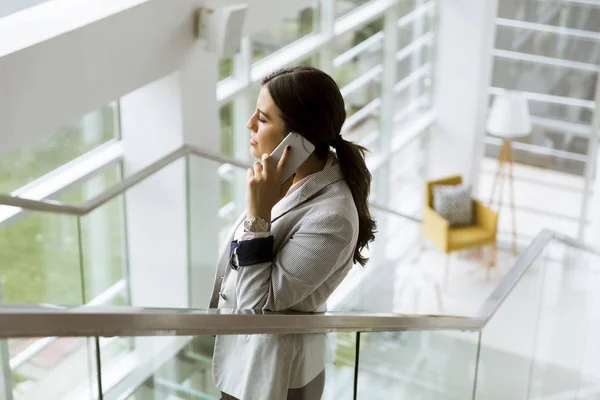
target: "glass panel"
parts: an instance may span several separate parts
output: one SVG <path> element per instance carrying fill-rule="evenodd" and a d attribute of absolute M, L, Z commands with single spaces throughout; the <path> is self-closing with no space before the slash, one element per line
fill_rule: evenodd
<path fill-rule="evenodd" d="M 226 59 L 219 59 L 219 80 L 222 80 L 233 75 L 234 63 L 232 58 L 228 58 Z"/>
<path fill-rule="evenodd" d="M 0 192 L 10 193 L 85 153 L 116 137 L 118 133 L 118 116 L 117 105 L 114 103 L 90 113 L 83 117 L 79 122 L 65 127 L 34 144 L 0 157 Z"/>
<path fill-rule="evenodd" d="M 424 201 L 424 189 L 426 181 L 427 157 L 427 152 L 429 141 L 430 131 L 426 130 L 420 136 L 405 147 L 393 155 L 390 160 L 390 164 L 389 187 L 394 188 L 390 193 L 388 206 L 399 212 L 419 218 L 421 218 L 421 214 Z"/>
<path fill-rule="evenodd" d="M 498 15 L 503 18 L 514 19 L 533 22 L 538 22 L 542 20 L 544 24 L 598 32 L 600 28 L 597 23 L 600 17 L 600 10 L 597 6 L 593 5 L 576 4 L 576 2 L 570 2 L 564 3 L 557 0 L 530 0 L 526 1 L 510 1 L 500 2 Z"/>
<path fill-rule="evenodd" d="M 43 303 L 73 305 L 84 303 L 82 284 L 82 269 L 80 259 L 77 217 L 45 213 L 33 212 L 21 218 L 9 226 L 0 227 L 0 272 L 2 285 L 3 303 L 25 303 L 32 304 Z"/>
<path fill-rule="evenodd" d="M 297 63 L 298 66 L 310 66 L 314 67 L 319 68 L 320 59 L 320 55 L 318 53 L 302 60 Z"/>
<path fill-rule="evenodd" d="M 321 400 L 349 400 L 353 398 L 353 393 L 354 373 L 356 361 L 356 332 L 345 332 L 343 333 L 331 333 L 326 335 L 327 345 L 327 350 L 330 358 L 327 358 L 325 373 L 325 386 Z"/>
<path fill-rule="evenodd" d="M 8 344 L 12 374 L 12 392 L 14 400 L 38 399 L 51 400 L 76 399 L 97 399 L 98 376 L 96 365 L 96 351 L 94 338 L 32 338 L 8 340 Z M 27 357 L 23 357 L 25 352 L 37 347 L 38 351 Z"/>
<path fill-rule="evenodd" d="M 415 50 L 408 56 L 397 62 L 397 66 L 396 79 L 399 82 L 410 75 L 412 73 L 420 69 L 428 63 L 432 61 L 432 48 L 428 45 L 424 45 L 419 48 Z"/>
<path fill-rule="evenodd" d="M 365 141 L 369 142 L 367 147 L 372 151 L 377 151 L 377 142 L 370 139 L 377 136 L 379 131 L 380 121 L 380 105 L 365 114 L 357 107 L 367 96 L 373 93 L 368 91 L 368 88 L 364 88 L 350 96 L 346 101 L 347 115 L 347 123 L 351 118 L 357 122 L 347 131 L 343 133 L 344 139 L 355 142 L 361 142 Z M 357 114 L 356 116 L 352 114 Z"/>
<path fill-rule="evenodd" d="M 237 205 L 221 207 L 224 197 L 222 192 L 206 189 L 222 187 L 228 189 L 224 193 L 232 199 L 228 204 L 237 199 L 235 180 L 236 173 L 240 172 L 245 177 L 247 171 L 237 169 L 197 156 L 190 156 L 186 158 L 187 168 L 187 197 L 188 275 L 185 279 L 189 289 L 189 296 L 193 307 L 206 307 L 210 301 L 219 253 L 228 239 L 228 234 L 234 222 L 239 216 Z M 244 200 L 246 197 L 238 197 Z"/>
<path fill-rule="evenodd" d="M 513 141 L 521 143 L 532 144 L 540 147 L 526 150 L 514 148 L 512 150 L 514 161 L 519 164 L 537 167 L 549 171 L 547 172 L 542 170 L 538 175 L 555 175 L 569 181 L 578 180 L 584 176 L 585 166 L 585 157 L 587 156 L 589 144 L 589 138 L 576 136 L 564 131 L 534 125 L 532 135 L 522 139 L 516 139 Z M 500 144 L 495 143 L 486 145 L 486 156 L 497 159 L 500 151 Z M 579 157 L 579 159 L 571 159 L 560 156 L 545 154 L 541 153 L 546 149 L 549 149 L 567 152 L 569 157 Z"/>
<path fill-rule="evenodd" d="M 539 101 L 529 101 L 529 111 L 532 116 L 559 120 L 560 121 L 572 122 L 584 124 L 592 124 L 593 110 L 574 106 L 557 104 L 552 104 Z"/>
<path fill-rule="evenodd" d="M 381 83 L 380 79 L 376 79 L 366 84 L 359 89 L 354 91 L 344 98 L 347 112 L 347 117 L 350 117 L 376 99 L 381 98 Z"/>
<path fill-rule="evenodd" d="M 382 40 L 379 40 L 349 61 L 335 69 L 333 76 L 336 81 L 341 88 L 382 63 Z M 334 56 L 339 56 L 368 39 L 379 32 L 383 29 L 383 18 L 380 18 L 365 26 L 357 30 L 335 38 L 333 44 L 333 50 Z"/>
<path fill-rule="evenodd" d="M 600 282 L 598 257 L 553 240 L 547 246 L 521 278 L 494 316 L 483 330 L 482 343 L 477 389 L 478 398 L 549 398 L 558 396 L 567 398 L 593 398 L 597 389 L 598 323 L 600 315 L 599 300 L 596 288 Z"/>
<path fill-rule="evenodd" d="M 472 397 L 474 389 L 474 381 L 479 337 L 477 332 L 416 332 L 401 332 L 369 333 L 361 334 L 360 343 L 358 386 L 358 399 L 383 399 L 387 398 L 410 399 L 467 399 Z"/>
<path fill-rule="evenodd" d="M 253 53 L 252 62 L 256 62 L 270 55 L 297 40 L 305 36 L 318 30 L 318 23 L 319 19 L 317 2 L 316 4 L 303 10 L 293 17 L 286 18 L 282 24 L 270 29 L 256 33 L 251 37 Z"/>
<path fill-rule="evenodd" d="M 233 386 L 239 386 L 234 382 L 248 378 L 260 380 L 261 385 L 255 385 L 255 392 L 248 392 L 244 398 L 266 398 L 264 390 L 270 391 L 276 388 L 311 389 L 309 399 L 337 400 L 352 399 L 355 357 L 355 333 L 330 334 L 300 335 L 300 346 L 288 365 L 282 358 L 276 358 L 277 366 L 268 365 L 268 350 L 264 348 L 261 360 L 252 360 L 253 353 L 239 354 L 241 367 L 235 367 L 235 356 L 227 351 L 224 343 L 233 348 L 232 340 L 240 340 L 245 344 L 257 346 L 266 346 L 270 349 L 276 349 L 274 345 L 283 346 L 290 345 L 290 335 L 281 336 L 273 335 L 246 335 L 222 336 L 217 339 L 222 347 L 223 358 L 215 361 L 217 365 L 223 365 L 229 355 L 229 369 L 223 369 L 220 375 Z M 215 340 L 212 336 L 190 338 L 136 338 L 138 352 L 136 354 L 137 362 L 147 374 L 137 388 L 127 399 L 134 400 L 181 398 L 216 399 L 221 398 L 221 391 L 214 382 L 212 370 Z M 162 354 L 174 354 L 161 364 Z M 252 371 L 247 370 L 248 365 L 252 365 Z M 143 375 L 138 368 L 138 377 Z M 244 346 L 246 350 L 253 346 Z"/>
<path fill-rule="evenodd" d="M 595 72 L 581 71 L 534 63 L 496 57 L 494 63 L 492 86 L 515 90 L 534 92 L 584 100 L 595 100 Z"/>
<path fill-rule="evenodd" d="M 92 301 L 100 296 L 106 300 L 101 304 L 114 305 L 127 305 L 127 283 L 125 245 L 124 200 L 123 196 L 119 196 L 84 216 L 80 217 L 81 225 L 81 243 L 84 279 L 84 297 L 86 303 Z M 91 178 L 78 188 L 59 198 L 60 201 L 72 204 L 82 204 L 100 194 L 117 183 L 121 180 L 121 167 L 116 167 L 103 172 Z"/>
<path fill-rule="evenodd" d="M 221 142 L 221 154 L 228 156 L 233 156 L 234 148 L 234 102 L 232 101 L 223 105 L 220 109 Z"/>
<path fill-rule="evenodd" d="M 135 381 L 137 389 L 125 399 L 133 400 L 191 398 L 195 399 L 216 400 L 221 398 L 221 393 L 214 384 L 212 376 L 212 360 L 215 337 L 209 336 L 191 338 L 185 337 L 171 338 L 167 337 L 155 338 L 135 338 L 138 350 L 135 355 L 137 362 L 144 374 L 140 374 Z M 172 354 L 165 362 L 163 354 Z"/>
<path fill-rule="evenodd" d="M 546 252 L 544 252 L 534 263 L 520 279 L 516 286 L 483 330 L 477 389 L 477 398 L 529 398 L 528 393 L 532 352 L 535 347 L 536 337 L 536 323 L 538 318 L 540 296 L 542 292 L 543 278 L 543 272 L 547 267 Z"/>
<path fill-rule="evenodd" d="M 498 26 L 495 47 L 499 49 L 543 56 L 585 63 L 597 64 L 595 55 L 599 49 L 600 44 L 596 40 L 576 37 L 545 32 L 534 31 L 527 29 L 521 29 L 510 27 Z M 567 74 L 571 71 L 565 70 Z"/>
<path fill-rule="evenodd" d="M 415 249 L 419 247 L 421 228 L 419 224 L 393 214 L 385 213 L 371 207 L 371 212 L 377 223 L 377 231 L 375 239 L 363 253 L 370 259 L 366 266 L 355 265 L 327 302 L 328 310 L 337 311 L 393 312 L 397 313 L 414 312 L 413 302 L 414 296 L 407 300 L 405 294 L 409 292 L 410 288 L 406 288 L 404 276 L 416 258 Z M 387 186 L 388 175 L 381 173 L 382 169 L 378 169 L 373 176 L 372 195 L 380 197 L 381 187 Z M 435 281 L 431 281 L 429 286 L 422 288 L 422 309 L 431 305 L 435 313 L 436 302 L 428 300 L 435 297 Z"/>
<path fill-rule="evenodd" d="M 355 9 L 365 4 L 369 3 L 370 0 L 335 0 L 335 11 L 336 18 L 342 16 Z"/>

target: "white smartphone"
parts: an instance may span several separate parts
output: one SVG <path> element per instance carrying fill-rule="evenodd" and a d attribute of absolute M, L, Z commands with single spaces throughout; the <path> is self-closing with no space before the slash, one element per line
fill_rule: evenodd
<path fill-rule="evenodd" d="M 312 143 L 296 132 L 290 132 L 270 155 L 273 165 L 277 165 L 284 153 L 285 149 L 288 145 L 292 148 L 288 162 L 285 167 L 281 177 L 281 183 L 283 183 L 289 179 L 292 175 L 308 158 L 314 151 L 315 147 Z"/>

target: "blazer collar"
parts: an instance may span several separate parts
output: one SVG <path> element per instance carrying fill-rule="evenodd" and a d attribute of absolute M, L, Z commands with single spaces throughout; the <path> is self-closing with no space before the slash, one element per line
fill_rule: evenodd
<path fill-rule="evenodd" d="M 334 154 L 329 154 L 330 160 L 322 171 L 315 173 L 308 177 L 306 182 L 299 188 L 289 196 L 283 198 L 275 205 L 272 211 L 271 222 L 274 222 L 293 208 L 311 198 L 323 188 L 344 178 L 339 162 Z"/>

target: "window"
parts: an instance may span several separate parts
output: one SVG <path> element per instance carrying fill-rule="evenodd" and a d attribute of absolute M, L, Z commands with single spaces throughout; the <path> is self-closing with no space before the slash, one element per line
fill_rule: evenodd
<path fill-rule="evenodd" d="M 33 304 L 42 303 L 72 305 L 82 304 L 88 302 L 99 295 L 118 281 L 124 278 L 124 220 L 120 201 L 116 199 L 81 218 L 81 232 L 78 228 L 77 217 L 44 213 L 31 213 L 10 226 L 0 227 L 0 278 L 2 285 L 3 303 L 20 303 Z M 95 176 L 79 187 L 60 197 L 60 201 L 78 204 L 93 197 L 116 183 L 120 180 L 120 168 L 112 168 Z M 122 298 L 115 303 L 123 304 Z"/>
<path fill-rule="evenodd" d="M 55 133 L 30 146 L 26 146 L 0 158 L 0 192 L 10 193 L 95 148 L 115 138 L 118 134 L 118 116 L 117 105 L 114 103 L 86 115 L 78 122 L 64 127 Z"/>
<path fill-rule="evenodd" d="M 222 80 L 233 75 L 234 66 L 234 62 L 232 58 L 224 58 L 219 60 L 219 80 Z"/>
<path fill-rule="evenodd" d="M 380 40 L 375 41 L 371 38 L 383 30 L 383 19 L 381 18 L 352 32 L 346 34 L 335 39 L 333 46 L 333 51 L 340 65 L 335 68 L 334 77 L 340 86 L 343 87 L 375 67 L 381 66 L 383 60 L 382 55 L 383 36 Z M 347 57 L 356 46 L 363 45 L 370 42 L 374 42 L 358 54 L 348 60 Z"/>
<path fill-rule="evenodd" d="M 335 0 L 335 13 L 336 17 L 340 17 L 361 6 L 367 4 L 371 0 Z"/>
<path fill-rule="evenodd" d="M 253 51 L 252 62 L 256 62 L 266 57 L 299 39 L 318 30 L 318 13 L 317 4 L 299 12 L 297 16 L 285 19 L 282 25 L 257 33 L 251 38 Z"/>

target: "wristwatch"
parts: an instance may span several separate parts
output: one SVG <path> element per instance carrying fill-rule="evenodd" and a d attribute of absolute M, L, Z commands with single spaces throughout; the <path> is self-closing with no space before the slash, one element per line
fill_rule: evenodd
<path fill-rule="evenodd" d="M 267 232 L 270 230 L 270 226 L 271 224 L 267 222 L 263 219 L 259 217 L 255 218 L 250 219 L 246 218 L 243 225 L 245 230 L 249 231 L 250 232 Z"/>

